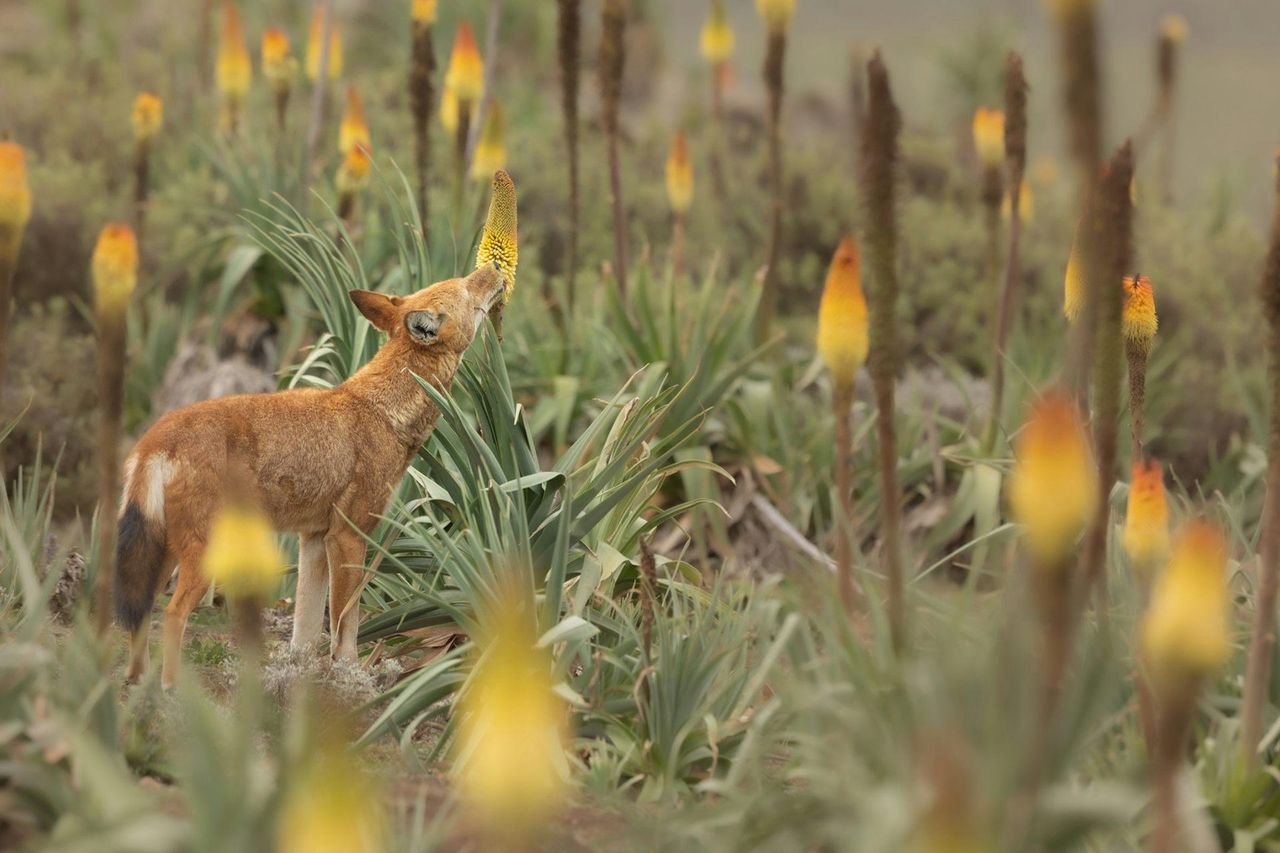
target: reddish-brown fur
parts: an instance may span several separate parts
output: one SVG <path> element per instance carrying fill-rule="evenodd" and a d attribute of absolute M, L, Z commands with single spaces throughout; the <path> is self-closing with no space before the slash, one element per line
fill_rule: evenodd
<path fill-rule="evenodd" d="M 405 298 L 355 290 L 350 297 L 365 317 L 390 336 L 372 360 L 351 378 L 333 389 L 306 389 L 222 398 L 198 403 L 164 415 L 141 439 L 126 461 L 115 594 L 119 620 L 131 633 L 130 677 L 136 679 L 146 666 L 149 611 L 160 583 L 176 563 L 179 568 L 177 588 L 165 612 L 162 684 L 173 686 L 187 618 L 209 587 L 201 565 L 211 520 L 233 487 L 265 512 L 278 531 L 300 533 L 300 549 L 293 646 L 314 643 L 322 628 L 326 575 L 329 585 L 331 645 L 334 657 L 355 658 L 359 616 L 358 597 L 366 548 L 362 532 L 370 532 L 415 453 L 431 431 L 439 412 L 413 377 L 413 373 L 446 391 L 487 310 L 500 298 L 505 286 L 496 266 L 486 266 L 464 279 L 445 280 Z"/>

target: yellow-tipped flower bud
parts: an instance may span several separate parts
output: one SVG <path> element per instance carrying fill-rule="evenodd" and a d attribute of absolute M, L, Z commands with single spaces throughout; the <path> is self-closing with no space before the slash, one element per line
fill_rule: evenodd
<path fill-rule="evenodd" d="M 700 51 L 705 60 L 714 65 L 719 65 L 725 62 L 731 57 L 735 44 L 734 34 L 729 24 L 722 0 L 712 0 L 709 15 L 702 28 L 699 41 Z"/>
<path fill-rule="evenodd" d="M 478 822 L 515 849 L 537 832 L 553 814 L 564 794 L 567 763 L 563 752 L 567 733 L 565 708 L 553 691 L 550 660 L 546 652 L 536 646 L 537 636 L 531 617 L 513 605 L 504 605 L 492 629 L 479 641 L 480 653 L 477 664 L 459 700 L 457 755 L 457 791 Z"/>
<path fill-rule="evenodd" d="M 1226 661 L 1231 648 L 1226 577 L 1227 546 L 1221 530 L 1207 521 L 1194 521 L 1187 524 L 1178 538 L 1169 564 L 1157 580 L 1141 631 L 1142 650 L 1152 675 L 1153 685 L 1163 693 L 1176 691 L 1212 673 Z"/>
<path fill-rule="evenodd" d="M 16 251 L 31 214 L 32 198 L 28 185 L 24 149 L 16 143 L 0 139 L 0 251 Z"/>
<path fill-rule="evenodd" d="M 505 120 L 500 103 L 495 99 L 491 99 L 488 105 L 486 115 L 481 134 L 474 151 L 471 172 L 472 179 L 479 181 L 486 181 L 491 179 L 494 173 L 505 168 L 507 161 L 507 150 L 505 144 Z"/>
<path fill-rule="evenodd" d="M 1123 283 L 1125 298 L 1122 319 L 1122 328 L 1125 340 L 1142 352 L 1149 352 L 1151 346 L 1158 329 L 1158 321 L 1153 290 L 1150 280 L 1147 276 L 1124 277 Z"/>
<path fill-rule="evenodd" d="M 121 317 L 137 282 L 138 252 L 135 234 L 130 226 L 120 223 L 112 223 L 102 227 L 91 260 L 91 269 L 95 292 L 95 300 L 100 316 Z"/>
<path fill-rule="evenodd" d="M 437 16 L 437 0 L 412 0 L 411 13 L 412 20 L 415 24 L 428 25 L 435 23 Z"/>
<path fill-rule="evenodd" d="M 365 142 L 353 146 L 348 149 L 338 170 L 335 181 L 339 194 L 346 194 L 358 192 L 364 189 L 368 184 L 371 171 L 371 150 Z"/>
<path fill-rule="evenodd" d="M 1035 209 L 1033 193 L 1029 184 L 1024 179 L 1019 195 L 1019 217 L 1023 223 L 1029 223 L 1034 219 Z M 1001 217 L 1007 220 L 1011 218 L 1011 191 L 1006 191 L 1001 206 Z"/>
<path fill-rule="evenodd" d="M 1175 45 L 1180 45 L 1186 42 L 1189 35 L 1189 25 L 1183 16 L 1175 13 L 1167 15 L 1162 19 L 1160 26 L 1160 33 L 1163 38 Z"/>
<path fill-rule="evenodd" d="M 311 20 L 305 59 L 305 71 L 308 79 L 313 83 L 318 81 L 320 73 L 320 62 L 322 54 L 321 43 L 323 32 L 325 15 L 322 6 L 317 5 Z M 327 75 L 330 81 L 338 79 L 343 72 L 343 47 L 341 35 L 336 20 L 330 27 L 329 49 Z"/>
<path fill-rule="evenodd" d="M 268 28 L 263 33 L 261 47 L 262 72 L 277 91 L 290 88 L 297 71 L 297 63 L 290 54 L 290 44 L 287 35 L 277 28 Z"/>
<path fill-rule="evenodd" d="M 1168 558 L 1170 546 L 1167 503 L 1160 465 L 1155 459 L 1145 463 L 1140 460 L 1133 464 L 1126 519 L 1123 535 L 1123 545 L 1135 569 L 1142 575 L 1148 575 Z"/>
<path fill-rule="evenodd" d="M 476 103 L 484 96 L 484 67 L 473 32 L 468 22 L 464 20 L 459 24 L 446 73 L 445 82 L 445 90 L 452 90 L 458 102 Z"/>
<path fill-rule="evenodd" d="M 248 92 L 252 76 L 251 60 L 238 9 L 235 3 L 229 0 L 223 4 L 223 19 L 215 70 L 216 84 L 219 92 L 225 97 L 232 99 L 242 99 Z"/>
<path fill-rule="evenodd" d="M 1040 566 L 1047 568 L 1063 567 L 1080 534 L 1092 516 L 1098 501 L 1098 474 L 1089 443 L 1070 397 L 1060 392 L 1050 392 L 1034 403 L 1029 418 L 1017 438 L 1015 450 L 1016 461 L 1009 480 L 1008 497 L 1013 517 L 1023 528 L 1024 541 Z"/>
<path fill-rule="evenodd" d="M 477 253 L 476 268 L 496 260 L 506 282 L 504 302 L 510 299 L 515 287 L 518 258 L 517 221 L 517 198 L 514 183 L 506 170 L 499 170 L 493 177 L 491 200 Z"/>
<path fill-rule="evenodd" d="M 671 208 L 676 214 L 682 214 L 688 210 L 691 205 L 694 187 L 693 167 L 689 156 L 687 138 L 684 132 L 680 131 L 675 135 L 665 169 L 666 190 Z"/>
<path fill-rule="evenodd" d="M 1080 256 L 1080 241 L 1083 224 L 1079 223 L 1077 227 L 1068 258 L 1064 280 L 1064 292 L 1063 313 L 1069 322 L 1074 323 L 1083 309 L 1084 299 L 1084 288 L 1082 260 Z"/>
<path fill-rule="evenodd" d="M 976 151 L 982 164 L 987 168 L 998 168 L 1005 158 L 1005 114 L 1002 110 L 980 107 L 975 112 L 972 125 L 973 138 Z"/>
<path fill-rule="evenodd" d="M 280 815 L 276 850 L 282 853 L 378 853 L 387 849 L 382 804 L 376 788 L 345 742 L 329 734 L 307 753 L 305 764 L 293 777 L 284 797 Z"/>
<path fill-rule="evenodd" d="M 795 10 L 796 0 L 756 0 L 757 10 L 767 29 L 771 33 L 777 33 L 785 31 L 788 27 Z"/>
<path fill-rule="evenodd" d="M 131 119 L 135 140 L 139 142 L 150 142 L 157 134 L 162 124 L 163 118 L 163 101 L 156 95 L 149 92 L 140 92 L 136 97 L 133 104 L 131 115 Z"/>
<path fill-rule="evenodd" d="M 338 147 L 339 153 L 345 155 L 352 149 L 358 146 L 371 147 L 371 139 L 364 106 L 353 83 L 348 83 L 346 90 L 344 111 L 340 122 Z"/>
<path fill-rule="evenodd" d="M 816 344 L 818 350 L 836 385 L 851 387 L 868 354 L 868 316 L 866 303 L 860 282 L 860 259 L 858 246 L 852 235 L 845 235 L 837 248 L 828 270 L 819 308 Z"/>
<path fill-rule="evenodd" d="M 242 507 L 232 505 L 223 509 L 214 517 L 204 558 L 204 568 L 209 578 L 233 596 L 244 598 L 261 598 L 271 593 L 284 569 L 282 558 L 271 526 L 262 514 Z"/>
<path fill-rule="evenodd" d="M 454 134 L 457 129 L 459 118 L 458 100 L 455 92 L 446 85 L 442 92 L 440 107 L 440 116 L 441 124 L 448 133 Z"/>

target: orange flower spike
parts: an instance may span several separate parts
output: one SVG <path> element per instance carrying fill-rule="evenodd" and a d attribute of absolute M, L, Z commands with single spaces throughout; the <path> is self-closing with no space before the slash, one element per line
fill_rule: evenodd
<path fill-rule="evenodd" d="M 365 144 L 357 144 L 348 149 L 340 166 L 336 178 L 336 185 L 340 194 L 348 194 L 358 192 L 366 187 L 368 183 L 372 165 L 370 148 Z"/>
<path fill-rule="evenodd" d="M 1160 464 L 1156 460 L 1144 461 L 1139 460 L 1133 466 L 1123 538 L 1123 545 L 1134 567 L 1141 575 L 1149 577 L 1153 570 L 1169 556 L 1170 544 L 1167 501 Z"/>
<path fill-rule="evenodd" d="M 238 9 L 235 3 L 229 0 L 223 4 L 223 19 L 215 70 L 217 88 L 222 95 L 230 99 L 240 99 L 246 95 L 250 86 L 252 75 L 252 64 Z"/>
<path fill-rule="evenodd" d="M 866 303 L 860 282 L 860 258 L 858 246 L 852 235 L 845 235 L 837 248 L 827 274 L 819 308 L 816 345 L 837 386 L 851 387 L 868 354 L 868 316 Z"/>
<path fill-rule="evenodd" d="M 32 207 L 32 197 L 28 185 L 24 149 L 16 143 L 0 139 L 0 252 L 17 246 L 29 220 Z"/>
<path fill-rule="evenodd" d="M 305 71 L 308 79 L 314 83 L 318 80 L 320 71 L 321 47 L 325 16 L 321 6 L 317 5 L 313 14 L 309 31 L 305 61 Z M 336 20 L 330 26 L 329 51 L 327 76 L 330 81 L 338 79 L 343 72 L 343 45 L 341 35 Z"/>
<path fill-rule="evenodd" d="M 724 8 L 723 0 L 712 0 L 708 17 L 701 30 L 699 44 L 701 54 L 706 61 L 713 65 L 722 65 L 731 57 L 735 44 L 734 34 L 729 24 Z"/>
<path fill-rule="evenodd" d="M 136 142 L 150 142 L 158 132 L 163 122 L 163 102 L 158 96 L 149 92 L 141 92 L 136 97 L 133 104 L 131 115 L 131 121 Z"/>
<path fill-rule="evenodd" d="M 1005 156 L 1004 136 L 1005 126 L 1005 114 L 1002 110 L 980 107 L 975 111 L 972 129 L 975 149 L 984 167 L 989 168 L 999 168 Z"/>
<path fill-rule="evenodd" d="M 1127 342 L 1145 354 L 1149 352 L 1158 328 L 1158 321 L 1153 290 L 1150 280 L 1147 276 L 1125 277 L 1123 283 L 1125 298 L 1122 319 L 1122 331 Z"/>
<path fill-rule="evenodd" d="M 505 119 L 501 104 L 494 98 L 490 100 L 481 133 L 473 154 L 471 176 L 475 180 L 489 183 L 496 172 L 505 168 L 507 163 L 507 150 L 505 144 Z"/>
<path fill-rule="evenodd" d="M 371 146 L 371 139 L 364 106 L 353 83 L 348 83 L 346 89 L 345 106 L 339 129 L 339 153 L 345 154 L 357 145 Z"/>
<path fill-rule="evenodd" d="M 441 124 L 450 135 L 456 132 L 459 119 L 458 106 L 458 100 L 455 92 L 446 85 L 442 93 L 439 111 Z"/>
<path fill-rule="evenodd" d="M 459 24 L 453 45 L 445 79 L 445 87 L 452 90 L 458 102 L 476 103 L 484 96 L 484 67 L 472 29 L 465 19 Z"/>
<path fill-rule="evenodd" d="M 681 131 L 675 135 L 665 169 L 665 178 L 668 197 L 672 210 L 678 214 L 682 214 L 688 210 L 691 205 L 694 185 L 693 170 L 688 150 L 687 136 Z"/>
<path fill-rule="evenodd" d="M 290 45 L 287 35 L 277 28 L 268 28 L 263 33 L 261 47 L 262 70 L 265 77 L 270 80 L 276 89 L 289 88 L 296 70 L 296 63 L 290 55 Z"/>
<path fill-rule="evenodd" d="M 1071 399 L 1061 392 L 1052 391 L 1033 403 L 1029 418 L 1019 434 L 1015 445 L 1015 464 L 1009 479 L 1008 497 L 1013 517 L 1023 528 L 1024 540 L 1041 567 L 1051 569 L 1063 567 L 1070 552 L 1094 512 L 1098 496 L 1098 474 L 1089 443 Z"/>
<path fill-rule="evenodd" d="M 91 259 L 91 269 L 95 293 L 95 300 L 101 316 L 121 317 L 137 282 L 138 252 L 136 237 L 131 227 L 121 223 L 113 223 L 105 226 L 100 233 Z"/>

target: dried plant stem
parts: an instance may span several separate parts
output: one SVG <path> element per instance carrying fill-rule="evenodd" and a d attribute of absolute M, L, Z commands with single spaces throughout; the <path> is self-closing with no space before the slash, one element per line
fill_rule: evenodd
<path fill-rule="evenodd" d="M 151 146 L 149 140 L 139 139 L 135 147 L 134 165 L 135 181 L 134 210 L 134 228 L 139 244 L 143 244 L 144 240 L 145 221 L 149 198 L 149 186 L 150 156 Z"/>
<path fill-rule="evenodd" d="M 778 266 L 780 257 L 783 204 L 782 146 L 780 121 L 784 86 L 784 67 L 786 47 L 786 30 L 777 30 L 769 32 L 763 74 L 768 94 L 767 119 L 769 173 L 771 198 L 769 236 L 765 274 L 757 316 L 756 329 L 757 341 L 762 342 L 768 338 L 777 304 Z"/>
<path fill-rule="evenodd" d="M 126 323 L 124 312 L 113 316 L 99 315 L 99 402 L 100 410 L 98 452 L 99 474 L 97 549 L 97 570 L 94 595 L 95 623 L 99 635 L 105 635 L 112 623 L 112 592 L 115 573 L 116 512 L 119 495 L 119 473 L 118 454 L 121 432 Z"/>
<path fill-rule="evenodd" d="M 1145 393 L 1145 378 L 1147 362 L 1147 354 L 1143 347 L 1126 340 L 1125 353 L 1127 362 L 1130 405 L 1131 437 L 1131 459 L 1135 461 L 1142 459 L 1144 454 L 1143 445 L 1143 428 Z"/>
<path fill-rule="evenodd" d="M 860 604 L 853 574 L 853 551 L 854 511 L 852 479 L 853 407 L 853 383 L 838 383 L 834 389 L 833 402 L 835 420 L 836 488 L 840 511 L 836 526 L 836 556 L 837 576 L 841 599 L 847 613 L 853 615 Z"/>
<path fill-rule="evenodd" d="M 1157 74 L 1159 91 L 1157 105 L 1157 116 L 1163 131 L 1163 140 L 1158 168 L 1162 197 L 1166 203 L 1172 200 L 1173 186 L 1173 165 L 1175 138 L 1175 92 L 1177 73 L 1177 43 L 1168 34 L 1162 33 L 1157 43 Z"/>
<path fill-rule="evenodd" d="M 432 25 L 415 21 L 412 33 L 412 55 L 409 82 L 409 90 L 414 130 L 418 209 L 423 234 L 427 234 L 429 218 L 428 194 L 431 154 L 430 126 L 433 101 L 433 76 L 436 66 L 432 38 Z"/>
<path fill-rule="evenodd" d="M 578 104 L 580 55 L 581 0 L 558 0 L 559 11 L 557 41 L 561 88 L 561 98 L 567 158 L 569 198 L 569 228 L 566 267 L 566 287 L 563 317 L 566 324 L 572 315 L 575 298 L 580 220 L 580 189 Z"/>
<path fill-rule="evenodd" d="M 603 121 L 606 139 L 611 204 L 614 236 L 613 272 L 620 295 L 625 302 L 627 294 L 627 236 L 620 170 L 619 141 L 619 111 L 625 54 L 626 0 L 605 0 L 602 25 L 603 31 L 600 52 L 600 83 L 603 106 Z"/>
<path fill-rule="evenodd" d="M 1181 830 L 1177 806 L 1177 776 L 1183 760 L 1183 752 L 1195 704 L 1195 684 L 1184 686 L 1183 691 L 1163 698 L 1158 711 L 1156 740 L 1157 747 L 1153 757 L 1153 780 L 1155 791 L 1155 827 L 1149 839 L 1148 849 L 1153 853 L 1171 853 L 1179 848 L 1178 843 Z"/>
<path fill-rule="evenodd" d="M 1258 760 L 1257 747 L 1262 735 L 1262 714 L 1270 689 L 1271 662 L 1276 639 L 1276 612 L 1277 592 L 1280 587 L 1280 172 L 1278 172 L 1271 238 L 1261 288 L 1262 303 L 1267 326 L 1268 373 L 1271 401 L 1268 441 L 1268 462 L 1261 542 L 1253 630 L 1249 645 L 1243 694 L 1242 723 L 1242 744 L 1250 766 L 1256 768 Z"/>
<path fill-rule="evenodd" d="M 726 174 L 726 167 L 724 101 L 724 79 L 727 65 L 723 62 L 717 62 L 712 69 L 710 170 L 712 178 L 713 191 L 717 205 L 726 222 L 728 221 L 728 196 Z"/>
<path fill-rule="evenodd" d="M 869 293 L 869 350 L 868 367 L 872 378 L 877 415 L 878 462 L 881 492 L 881 548 L 887 587 L 889 620 L 894 648 L 901 651 L 906 643 L 904 588 L 900 549 L 900 490 L 898 486 L 894 396 L 897 352 L 895 312 L 898 295 L 897 267 L 896 166 L 901 119 L 890 90 L 887 70 L 878 51 L 867 65 L 868 113 L 862 144 L 862 176 L 866 239 L 872 275 Z"/>
<path fill-rule="evenodd" d="M 455 135 L 454 157 L 455 163 L 455 171 L 453 185 L 453 208 L 455 219 L 461 219 L 463 203 L 463 194 L 466 178 L 468 158 L 468 143 L 472 110 L 472 102 L 461 99 L 458 104 L 458 119 Z"/>
<path fill-rule="evenodd" d="M 7 367 L 10 313 L 13 296 L 13 283 L 16 271 L 20 240 L 20 235 L 14 235 L 6 228 L 0 226 L 0 392 L 2 394 Z"/>
<path fill-rule="evenodd" d="M 279 133 L 283 136 L 287 128 L 287 115 L 288 105 L 290 98 L 290 88 L 278 88 L 275 92 L 274 99 L 277 127 Z"/>

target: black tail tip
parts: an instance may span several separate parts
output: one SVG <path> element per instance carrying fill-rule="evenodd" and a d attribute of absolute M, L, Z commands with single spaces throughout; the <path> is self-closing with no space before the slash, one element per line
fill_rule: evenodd
<path fill-rule="evenodd" d="M 114 600 L 117 622 L 131 633 L 138 630 L 149 617 L 163 565 L 165 544 L 163 528 L 145 518 L 136 502 L 129 501 L 118 523 L 114 593 Z"/>

